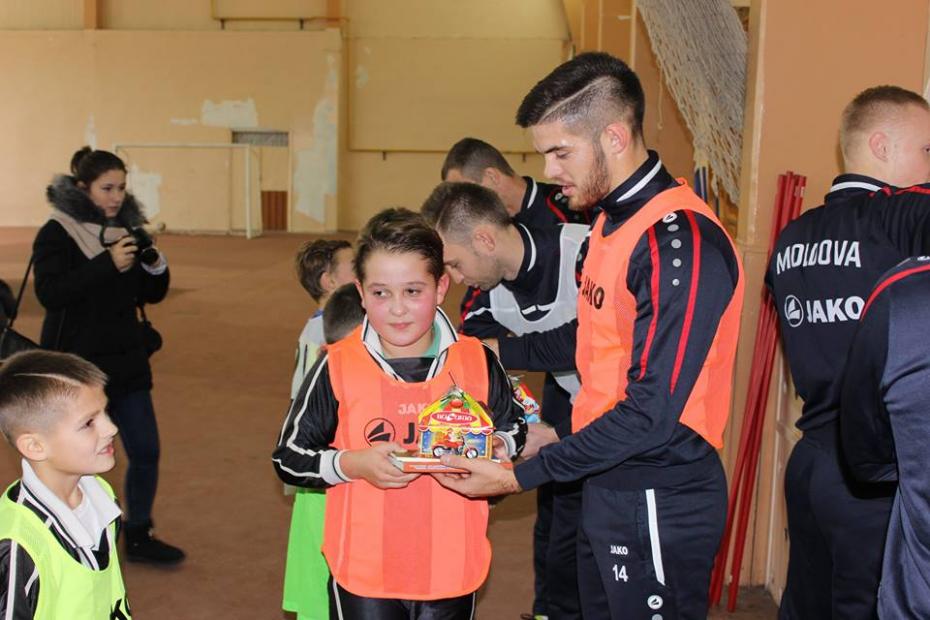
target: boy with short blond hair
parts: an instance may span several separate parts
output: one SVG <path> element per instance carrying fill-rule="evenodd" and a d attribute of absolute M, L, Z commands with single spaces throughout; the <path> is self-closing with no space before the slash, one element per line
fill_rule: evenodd
<path fill-rule="evenodd" d="M 121 514 L 109 485 L 98 475 L 114 467 L 114 439 L 117 431 L 106 412 L 107 400 L 103 390 L 107 378 L 96 366 L 72 354 L 36 350 L 13 355 L 0 366 L 0 430 L 22 457 L 23 475 L 0 496 L 0 617 L 74 620 L 127 619 L 131 618 L 116 549 L 116 526 Z"/>

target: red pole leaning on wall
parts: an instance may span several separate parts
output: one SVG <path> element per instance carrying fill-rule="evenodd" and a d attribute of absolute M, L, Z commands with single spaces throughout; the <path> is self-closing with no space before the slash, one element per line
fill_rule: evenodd
<path fill-rule="evenodd" d="M 747 394 L 737 457 L 733 472 L 725 529 L 712 574 L 709 601 L 711 605 L 720 604 L 734 524 L 736 532 L 731 565 L 728 610 L 732 612 L 735 608 L 739 585 L 739 579 L 755 484 L 771 376 L 774 365 L 774 355 L 777 344 L 777 316 L 768 292 L 763 285 Z M 799 214 L 806 182 L 804 177 L 789 172 L 779 176 L 768 256 L 770 260 L 778 235 L 785 225 Z"/>

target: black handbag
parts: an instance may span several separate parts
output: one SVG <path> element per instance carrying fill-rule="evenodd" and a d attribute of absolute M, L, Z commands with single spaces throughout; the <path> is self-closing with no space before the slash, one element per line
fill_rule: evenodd
<path fill-rule="evenodd" d="M 162 348 L 163 342 L 162 336 L 147 318 L 144 308 L 144 304 L 139 304 L 138 307 L 141 315 L 142 335 L 144 346 L 149 357 Z"/>
<path fill-rule="evenodd" d="M 31 256 L 19 291 L 12 314 L 0 331 L 0 361 L 5 359 L 18 352 L 40 348 L 37 343 L 13 329 L 13 324 L 17 316 L 24 293 L 33 264 L 34 259 Z"/>

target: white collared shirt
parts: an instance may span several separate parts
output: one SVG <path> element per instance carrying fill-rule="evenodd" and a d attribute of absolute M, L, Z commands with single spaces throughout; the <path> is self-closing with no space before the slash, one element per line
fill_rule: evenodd
<path fill-rule="evenodd" d="M 49 489 L 39 478 L 29 463 L 23 458 L 22 463 L 22 482 L 27 491 L 43 504 L 52 514 L 76 547 L 83 549 L 89 557 L 93 557 L 93 551 L 99 548 L 100 541 L 107 526 L 122 515 L 120 508 L 94 476 L 89 475 L 81 477 L 78 484 L 83 496 L 81 503 L 76 509 L 72 509 Z"/>

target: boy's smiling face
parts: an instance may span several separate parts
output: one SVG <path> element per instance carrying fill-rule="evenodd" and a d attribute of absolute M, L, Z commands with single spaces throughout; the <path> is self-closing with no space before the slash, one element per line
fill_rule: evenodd
<path fill-rule="evenodd" d="M 442 303 L 449 286 L 448 274 L 444 274 L 437 280 L 430 272 L 427 260 L 415 252 L 391 252 L 376 250 L 366 259 L 364 267 L 365 280 L 357 284 L 369 322 L 379 335 L 385 355 L 390 358 L 422 356 L 429 349 L 432 339 L 432 328 L 437 306 Z"/>
<path fill-rule="evenodd" d="M 64 476 L 79 476 L 103 473 L 114 467 L 114 439 L 118 431 L 106 412 L 107 399 L 101 386 L 89 386 L 83 385 L 78 388 L 78 396 L 62 405 L 65 409 L 49 429 L 33 433 L 41 445 L 41 451 L 38 455 L 43 468 Z M 35 458 L 35 454 L 26 454 L 27 458 Z"/>

